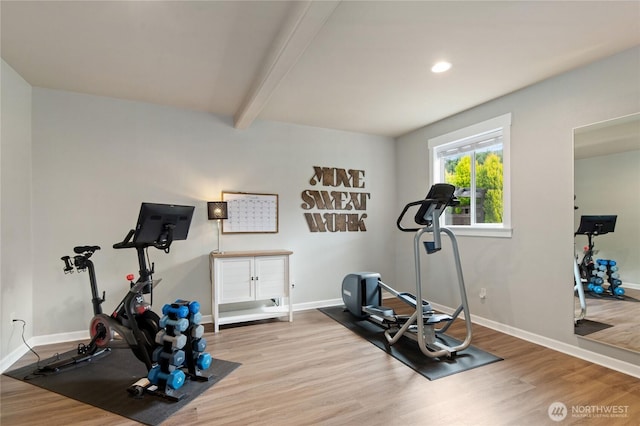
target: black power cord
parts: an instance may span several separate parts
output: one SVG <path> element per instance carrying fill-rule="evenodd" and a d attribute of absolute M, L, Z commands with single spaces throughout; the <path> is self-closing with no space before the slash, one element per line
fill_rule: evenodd
<path fill-rule="evenodd" d="M 26 321 L 25 321 L 21 319 L 13 319 L 12 322 L 21 322 L 22 324 L 22 330 L 21 337 L 24 343 L 31 352 L 36 356 L 38 360 L 37 364 L 39 367 L 39 365 L 41 361 L 40 357 L 36 351 L 29 345 L 25 339 L 24 334 L 25 333 Z"/>

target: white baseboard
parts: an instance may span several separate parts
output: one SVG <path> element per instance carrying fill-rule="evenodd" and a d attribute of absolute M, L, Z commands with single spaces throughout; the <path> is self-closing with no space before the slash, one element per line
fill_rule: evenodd
<path fill-rule="evenodd" d="M 29 351 L 23 344 L 21 346 L 12 351 L 12 352 L 3 358 L 0 362 L 0 373 L 4 373 L 7 369 L 17 361 Z"/>
<path fill-rule="evenodd" d="M 523 330 L 481 317 L 471 314 L 472 323 L 480 325 L 511 336 L 536 344 L 540 345 L 559 352 L 596 364 L 640 379 L 640 366 L 623 361 L 572 345 Z M 431 304 L 435 310 L 449 314 L 453 313 L 454 309 L 433 303 Z M 460 316 L 464 319 L 464 314 Z"/>
<path fill-rule="evenodd" d="M 326 307 L 342 305 L 344 303 L 342 299 L 331 299 L 327 300 L 307 303 L 294 304 L 293 311 L 302 311 L 316 309 Z"/>
<path fill-rule="evenodd" d="M 61 333 L 39 336 L 35 336 L 27 340 L 27 343 L 31 348 L 44 345 L 81 340 L 89 340 L 89 334 L 88 329 L 84 331 L 78 331 L 66 333 Z M 17 348 L 1 360 L 0 361 L 0 373 L 2 373 L 27 353 L 29 352 L 29 348 L 23 344 Z"/>
<path fill-rule="evenodd" d="M 90 340 L 89 330 L 84 330 L 82 331 L 77 331 L 66 333 L 59 333 L 47 335 L 37 336 L 32 337 L 29 341 L 29 345 L 33 347 L 38 346 L 60 343 L 82 340 Z"/>

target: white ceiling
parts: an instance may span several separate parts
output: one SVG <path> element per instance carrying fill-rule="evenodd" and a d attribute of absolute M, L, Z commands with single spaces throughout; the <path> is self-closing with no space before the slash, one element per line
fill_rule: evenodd
<path fill-rule="evenodd" d="M 630 115 L 609 120 L 574 129 L 574 157 L 576 160 L 633 151 L 640 150 L 640 113 Z"/>
<path fill-rule="evenodd" d="M 256 118 L 382 135 L 397 136 L 547 78 L 640 44 L 640 1 L 507 1 L 495 2 L 473 1 L 318 1 L 166 1 L 1 1 L 1 57 L 33 86 L 65 90 L 207 111 L 233 117 L 237 128 L 247 128 Z M 448 73 L 436 75 L 429 71 L 434 62 L 444 59 L 454 64 Z"/>

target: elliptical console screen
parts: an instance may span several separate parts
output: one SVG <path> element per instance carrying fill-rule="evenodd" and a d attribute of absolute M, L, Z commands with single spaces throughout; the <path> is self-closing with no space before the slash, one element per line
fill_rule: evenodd
<path fill-rule="evenodd" d="M 426 200 L 436 200 L 433 202 L 423 203 L 420 207 L 414 218 L 415 222 L 420 225 L 428 225 L 433 218 L 429 218 L 430 209 L 433 204 L 444 204 L 446 206 L 453 200 L 454 196 L 455 186 L 448 184 L 438 183 L 440 184 L 434 184 L 430 189 L 425 199 Z M 441 208 L 440 215 L 445 211 Z"/>

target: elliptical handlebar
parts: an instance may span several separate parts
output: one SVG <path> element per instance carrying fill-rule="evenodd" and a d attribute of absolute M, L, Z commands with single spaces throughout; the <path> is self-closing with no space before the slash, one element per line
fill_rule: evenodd
<path fill-rule="evenodd" d="M 420 200 L 409 203 L 405 206 L 401 213 L 396 222 L 398 229 L 404 232 L 414 232 L 419 230 L 423 228 L 407 228 L 403 227 L 401 223 L 404 216 L 408 210 L 410 208 L 417 205 L 422 205 L 426 203 L 431 203 L 436 200 L 428 199 L 423 199 L 425 200 Z"/>
<path fill-rule="evenodd" d="M 402 211 L 396 222 L 398 229 L 404 232 L 415 232 L 421 229 L 425 226 L 430 226 L 435 217 L 439 217 L 443 213 L 445 208 L 449 206 L 457 206 L 459 202 L 455 195 L 455 186 L 448 184 L 439 183 L 432 186 L 425 199 L 411 202 L 406 205 Z M 414 218 L 415 223 L 423 226 L 419 228 L 406 228 L 401 225 L 402 220 L 408 209 L 419 204 L 420 207 Z M 438 215 L 434 214 L 435 211 Z"/>

